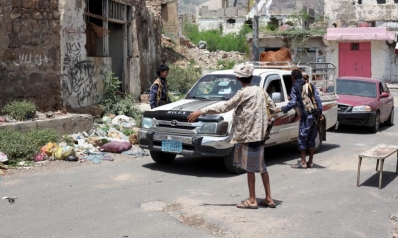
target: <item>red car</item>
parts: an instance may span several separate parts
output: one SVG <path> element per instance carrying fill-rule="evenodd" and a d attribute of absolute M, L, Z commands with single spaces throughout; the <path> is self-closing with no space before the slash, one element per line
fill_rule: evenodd
<path fill-rule="evenodd" d="M 376 79 L 361 77 L 341 77 L 337 79 L 336 88 L 337 95 L 339 96 L 338 103 L 338 123 L 341 124 L 361 126 L 365 126 L 370 128 L 374 132 L 378 132 L 381 122 L 391 126 L 393 125 L 394 115 L 394 99 L 385 83 Z"/>

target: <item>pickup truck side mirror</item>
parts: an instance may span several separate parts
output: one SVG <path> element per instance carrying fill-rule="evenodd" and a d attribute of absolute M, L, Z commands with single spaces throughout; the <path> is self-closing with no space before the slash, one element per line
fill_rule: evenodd
<path fill-rule="evenodd" d="M 282 102 L 282 93 L 278 92 L 273 92 L 271 96 L 271 97 L 275 104 L 276 103 Z"/>
<path fill-rule="evenodd" d="M 389 93 L 385 92 L 382 92 L 380 96 L 382 98 L 389 97 Z"/>

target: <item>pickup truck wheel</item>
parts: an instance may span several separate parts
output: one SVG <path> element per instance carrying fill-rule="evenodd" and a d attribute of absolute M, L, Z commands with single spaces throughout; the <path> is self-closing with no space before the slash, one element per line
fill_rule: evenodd
<path fill-rule="evenodd" d="M 318 127 L 318 131 L 317 135 L 315 139 L 315 145 L 314 149 L 316 154 L 319 151 L 322 144 L 323 133 L 326 133 L 324 132 L 323 132 L 322 127 Z"/>
<path fill-rule="evenodd" d="M 228 172 L 235 174 L 241 174 L 246 173 L 246 171 L 237 167 L 236 167 L 233 165 L 235 153 L 235 146 L 230 153 L 226 156 L 222 157 L 224 158 L 224 162 L 225 168 L 226 168 Z"/>
<path fill-rule="evenodd" d="M 163 164 L 168 164 L 172 163 L 176 156 L 176 154 L 166 153 L 158 151 L 150 151 L 150 154 L 152 158 L 156 163 Z"/>

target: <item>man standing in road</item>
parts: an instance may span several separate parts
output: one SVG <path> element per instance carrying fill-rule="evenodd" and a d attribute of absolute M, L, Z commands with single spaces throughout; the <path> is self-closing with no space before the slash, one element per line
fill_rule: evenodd
<path fill-rule="evenodd" d="M 235 146 L 235 154 L 234 165 L 247 171 L 248 184 L 249 190 L 249 198 L 237 204 L 237 208 L 253 209 L 257 209 L 258 205 L 268 207 L 275 208 L 276 206 L 271 196 L 269 177 L 264 160 L 264 143 L 266 135 L 268 123 L 268 108 L 272 111 L 275 107 L 274 103 L 268 96 L 264 89 L 250 84 L 253 76 L 252 75 L 254 68 L 253 64 L 245 63 L 234 65 L 234 73 L 238 80 L 242 85 L 242 89 L 237 92 L 232 98 L 225 103 L 191 113 L 188 117 L 188 122 L 194 122 L 199 116 L 207 114 L 215 114 L 227 112 L 235 109 L 235 112 L 232 124 L 232 128 L 228 140 L 231 143 L 237 143 Z M 261 173 L 263 183 L 266 197 L 259 203 L 257 203 L 255 192 L 255 172 Z"/>
<path fill-rule="evenodd" d="M 288 104 L 280 109 L 281 108 L 277 108 L 276 111 L 277 112 L 283 111 L 285 113 L 297 106 L 298 106 L 301 116 L 299 126 L 299 132 L 298 143 L 299 149 L 301 153 L 301 161 L 291 166 L 293 168 L 313 168 L 313 157 L 314 153 L 315 141 L 317 134 L 317 125 L 318 121 L 323 119 L 322 112 L 322 106 L 320 98 L 318 92 L 312 84 L 306 82 L 303 78 L 302 72 L 298 69 L 294 69 L 291 74 L 293 85 L 292 90 L 290 96 L 290 100 Z M 311 96 L 315 99 L 315 105 L 313 105 L 316 110 L 308 112 L 303 102 L 302 94 L 304 86 L 308 87 L 310 92 L 313 92 Z M 307 148 L 309 152 L 309 159 L 306 163 L 306 152 Z"/>

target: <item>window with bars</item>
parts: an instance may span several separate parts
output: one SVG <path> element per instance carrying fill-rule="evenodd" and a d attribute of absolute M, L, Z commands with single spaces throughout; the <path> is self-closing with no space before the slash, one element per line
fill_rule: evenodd
<path fill-rule="evenodd" d="M 351 43 L 351 48 L 349 49 L 354 50 L 359 50 L 359 43 Z"/>

